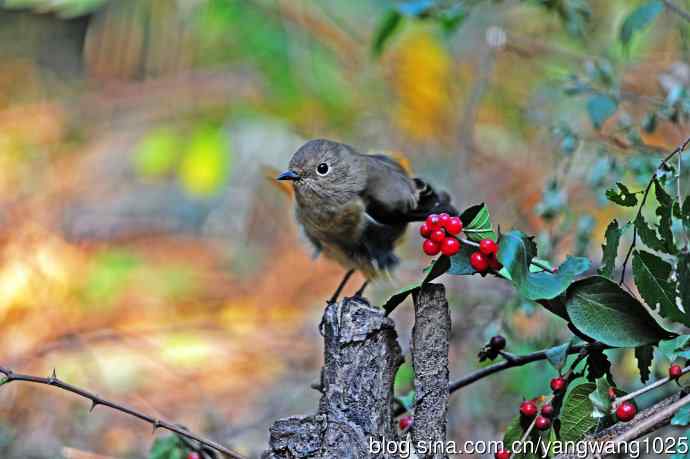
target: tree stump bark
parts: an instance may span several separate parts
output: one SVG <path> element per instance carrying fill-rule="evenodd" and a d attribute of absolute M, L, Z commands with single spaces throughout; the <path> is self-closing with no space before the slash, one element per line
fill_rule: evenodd
<path fill-rule="evenodd" d="M 321 377 L 321 398 L 317 415 L 285 418 L 276 422 L 270 428 L 269 450 L 261 456 L 265 459 L 301 459 L 305 458 L 324 459 L 392 458 L 399 456 L 382 451 L 371 453 L 373 442 L 384 440 L 395 441 L 397 437 L 393 422 L 393 384 L 396 372 L 403 360 L 393 321 L 385 316 L 382 309 L 372 307 L 364 300 L 356 298 L 346 298 L 340 302 L 328 305 L 322 319 L 321 330 L 325 343 L 325 361 Z"/>
<path fill-rule="evenodd" d="M 446 453 L 446 441 L 449 373 L 448 366 L 448 355 L 451 321 L 444 286 L 440 284 L 424 284 L 413 296 L 415 311 L 415 322 L 412 335 L 412 360 L 415 376 L 414 383 L 416 398 L 412 431 L 412 440 L 418 452 L 418 457 L 426 459 L 444 459 L 448 457 Z"/>

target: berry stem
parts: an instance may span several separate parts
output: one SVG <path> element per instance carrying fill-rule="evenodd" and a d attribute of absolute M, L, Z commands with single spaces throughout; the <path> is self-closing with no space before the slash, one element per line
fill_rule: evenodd
<path fill-rule="evenodd" d="M 548 266 L 537 260 L 532 260 L 531 259 L 530 264 L 543 269 L 543 270 L 547 272 L 552 273 L 552 269 Z M 459 237 L 455 237 L 463 244 L 465 244 L 470 246 L 479 248 L 480 244 L 471 240 Z"/>
<path fill-rule="evenodd" d="M 634 398 L 647 392 L 662 386 L 668 382 L 676 380 L 676 378 L 665 377 L 639 389 L 624 396 L 617 398 L 612 404 L 612 410 L 614 411 L 621 404 L 626 401 L 634 399 Z M 682 375 L 690 372 L 690 366 L 682 369 Z"/>
<path fill-rule="evenodd" d="M 520 444 L 524 444 L 528 436 L 529 436 L 535 425 L 536 419 L 536 415 L 528 427 L 525 431 L 520 439 Z M 511 452 L 509 459 L 513 459 L 514 455 L 515 454 Z"/>

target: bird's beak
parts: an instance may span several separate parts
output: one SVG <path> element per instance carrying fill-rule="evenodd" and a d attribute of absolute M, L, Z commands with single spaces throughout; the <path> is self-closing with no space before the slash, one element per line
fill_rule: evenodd
<path fill-rule="evenodd" d="M 278 180 L 285 180 L 296 181 L 300 179 L 302 177 L 296 173 L 290 170 L 289 170 L 282 173 L 275 178 Z"/>

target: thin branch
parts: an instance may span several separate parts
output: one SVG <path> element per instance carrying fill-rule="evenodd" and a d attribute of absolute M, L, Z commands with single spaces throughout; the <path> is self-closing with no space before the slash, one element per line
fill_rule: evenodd
<path fill-rule="evenodd" d="M 685 20 L 690 22 L 690 13 L 689 13 L 673 3 L 671 0 L 662 0 L 663 4 L 665 5 L 668 10 L 676 14 Z"/>
<path fill-rule="evenodd" d="M 684 152 L 690 142 L 690 136 L 683 143 L 665 157 L 660 163 L 649 180 L 645 188 L 643 196 L 635 216 L 635 218 L 631 221 L 634 222 L 641 217 L 644 206 L 645 205 L 652 186 L 657 176 L 657 172 L 664 166 L 666 166 L 671 159 L 678 154 Z M 622 266 L 621 275 L 619 285 L 623 284 L 625 277 L 628 262 L 637 242 L 637 226 L 633 223 L 633 238 L 625 257 Z"/>
<path fill-rule="evenodd" d="M 3 385 L 14 381 L 25 382 L 52 386 L 77 395 L 90 401 L 91 403 L 90 412 L 99 405 L 107 406 L 112 409 L 129 415 L 139 419 L 152 425 L 154 431 L 160 428 L 164 429 L 186 438 L 196 441 L 202 445 L 219 452 L 232 459 L 245 459 L 240 454 L 220 444 L 193 433 L 180 426 L 154 417 L 141 412 L 129 407 L 104 399 L 93 393 L 62 381 L 58 379 L 54 370 L 50 377 L 40 377 L 31 375 L 16 373 L 12 370 L 8 368 L 0 366 L 0 374 L 4 374 L 5 378 L 0 384 Z"/>
<path fill-rule="evenodd" d="M 672 416 L 682 407 L 690 403 L 690 395 L 685 395 L 685 396 L 663 409 L 659 411 L 612 440 L 613 444 L 620 444 L 634 440 L 642 436 L 651 431 L 655 430 L 660 426 L 665 425 Z"/>
<path fill-rule="evenodd" d="M 617 397 L 615 401 L 612 405 L 612 412 L 622 403 L 628 400 L 631 400 L 647 392 L 655 389 L 658 387 L 662 386 L 671 381 L 676 380 L 669 377 L 665 377 L 647 385 L 635 391 L 618 398 Z M 690 367 L 686 367 L 682 371 L 683 376 L 689 372 L 690 372 Z"/>

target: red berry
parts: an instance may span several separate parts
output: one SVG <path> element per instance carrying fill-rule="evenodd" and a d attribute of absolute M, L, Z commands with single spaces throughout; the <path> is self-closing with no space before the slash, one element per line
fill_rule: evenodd
<path fill-rule="evenodd" d="M 429 239 L 435 242 L 440 243 L 446 238 L 446 234 L 444 230 L 442 229 L 437 229 L 432 231 Z"/>
<path fill-rule="evenodd" d="M 419 231 L 421 236 L 428 239 L 429 238 L 431 234 L 431 230 L 429 226 L 425 223 L 423 223 L 420 227 Z"/>
<path fill-rule="evenodd" d="M 503 449 L 499 450 L 495 453 L 495 459 L 510 459 L 511 453 L 510 451 Z"/>
<path fill-rule="evenodd" d="M 445 228 L 448 224 L 450 220 L 451 217 L 446 213 L 442 213 L 440 214 L 439 215 L 439 222 L 441 226 Z"/>
<path fill-rule="evenodd" d="M 432 230 L 440 228 L 440 217 L 436 214 L 430 214 L 425 221 L 428 227 Z"/>
<path fill-rule="evenodd" d="M 563 377 L 559 376 L 560 377 L 553 378 L 550 383 L 551 388 L 554 393 L 558 393 L 562 392 L 566 389 L 567 383 L 565 379 Z"/>
<path fill-rule="evenodd" d="M 452 256 L 458 253 L 460 249 L 460 242 L 455 238 L 451 236 L 445 238 L 441 244 L 441 251 L 444 255 L 448 256 Z"/>
<path fill-rule="evenodd" d="M 200 459 L 200 455 L 196 452 L 193 451 L 188 453 L 187 459 Z"/>
<path fill-rule="evenodd" d="M 457 235 L 458 234 L 462 231 L 463 227 L 462 220 L 458 217 L 450 217 L 448 222 L 445 225 L 447 232 L 453 235 Z"/>
<path fill-rule="evenodd" d="M 683 375 L 683 370 L 681 366 L 677 364 L 673 364 L 669 369 L 669 377 L 672 379 L 676 379 Z"/>
<path fill-rule="evenodd" d="M 491 256 L 490 258 L 489 256 L 489 268 L 494 271 L 500 271 L 503 267 L 501 263 L 497 260 L 495 256 Z"/>
<path fill-rule="evenodd" d="M 437 243 L 431 240 L 428 239 L 423 242 L 423 247 L 422 245 L 423 250 L 426 255 L 433 256 L 437 255 L 440 251 L 441 249 L 440 244 Z"/>
<path fill-rule="evenodd" d="M 623 422 L 627 422 L 633 419 L 637 413 L 637 409 L 634 403 L 627 401 L 625 401 L 618 406 L 616 410 L 616 416 L 619 420 Z"/>
<path fill-rule="evenodd" d="M 477 271 L 481 273 L 486 272 L 489 266 L 489 261 L 486 256 L 478 251 L 473 253 L 470 257 L 470 263 L 473 268 Z"/>
<path fill-rule="evenodd" d="M 541 411 L 541 415 L 547 418 L 551 418 L 553 415 L 555 410 L 554 409 L 553 405 L 549 404 L 546 404 L 542 406 Z"/>
<path fill-rule="evenodd" d="M 548 418 L 540 415 L 536 417 L 534 426 L 538 430 L 543 431 L 549 429 L 551 426 L 551 420 Z"/>
<path fill-rule="evenodd" d="M 531 418 L 535 416 L 538 412 L 538 408 L 535 402 L 531 400 L 526 400 L 521 403 L 520 408 L 520 413 L 526 417 Z"/>
<path fill-rule="evenodd" d="M 485 239 L 479 242 L 479 249 L 484 255 L 489 256 L 495 256 L 498 251 L 498 247 L 494 240 L 489 239 Z"/>
<path fill-rule="evenodd" d="M 408 415 L 401 417 L 399 420 L 399 427 L 401 431 L 405 431 L 406 430 L 413 424 L 413 417 L 409 415 Z"/>

